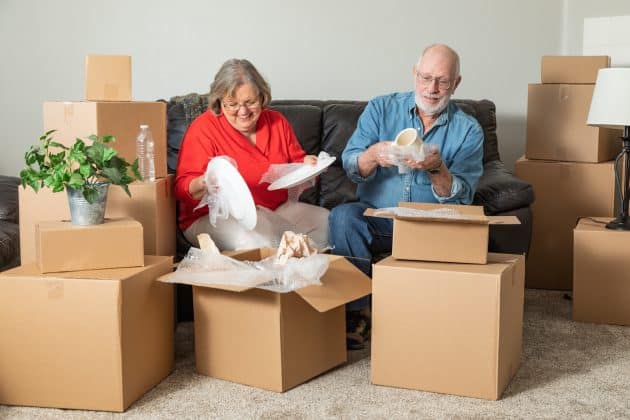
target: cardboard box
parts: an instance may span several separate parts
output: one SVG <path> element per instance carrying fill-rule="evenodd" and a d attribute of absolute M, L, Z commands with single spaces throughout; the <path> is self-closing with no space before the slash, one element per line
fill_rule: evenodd
<path fill-rule="evenodd" d="M 612 218 L 591 218 L 580 220 L 574 231 L 573 286 L 573 319 L 577 321 L 630 326 L 630 275 L 630 247 L 630 231 L 609 230 L 604 226 Z"/>
<path fill-rule="evenodd" d="M 175 201 L 173 191 L 174 176 L 170 175 L 166 178 L 158 179 L 154 182 L 135 182 L 129 185 L 132 196 L 131 198 L 118 186 L 110 186 L 105 217 L 110 218 L 129 217 L 136 220 L 142 224 L 143 230 L 144 254 L 149 255 L 159 255 L 174 256 L 176 251 L 176 220 Z M 36 262 L 35 229 L 36 222 L 55 220 L 69 220 L 70 216 L 66 192 L 52 193 L 50 189 L 41 189 L 37 194 L 30 188 L 24 189 L 21 185 L 18 190 L 20 218 L 19 222 L 20 232 L 20 247 L 21 261 L 23 265 Z"/>
<path fill-rule="evenodd" d="M 175 256 L 176 252 L 176 231 L 177 227 L 176 210 L 176 201 L 174 195 L 174 175 L 170 175 L 166 178 L 158 179 L 154 182 L 135 182 L 129 185 L 132 197 L 127 196 L 123 189 L 116 187 L 110 188 L 106 211 L 107 217 L 130 217 L 143 224 L 145 253 L 151 255 Z"/>
<path fill-rule="evenodd" d="M 35 233 L 36 256 L 40 272 L 44 273 L 144 266 L 144 254 L 142 224 L 129 218 L 106 219 L 103 224 L 87 226 L 77 226 L 68 221 L 44 221 L 36 224 Z"/>
<path fill-rule="evenodd" d="M 499 398 L 519 368 L 521 358 L 525 260 L 523 256 L 490 253 L 487 265 L 403 261 L 388 257 L 373 266 L 371 370 L 371 382 L 375 384 L 495 400 Z"/>
<path fill-rule="evenodd" d="M 514 216 L 485 216 L 481 206 L 454 205 L 427 203 L 399 202 L 399 206 L 404 208 L 415 209 L 426 212 L 442 209 L 451 209 L 460 216 L 446 216 L 442 217 L 436 214 L 432 215 L 401 216 L 390 214 L 384 214 L 375 209 L 369 209 L 364 212 L 365 216 L 394 218 L 393 233 L 392 256 L 397 259 L 428 261 L 455 262 L 485 264 L 487 260 L 489 229 L 489 224 L 520 224 L 519 220 Z"/>
<path fill-rule="evenodd" d="M 538 84 L 530 84 L 528 90 L 527 126 L 526 145 L 526 158 L 532 159 L 585 162 L 597 163 L 614 159 L 621 150 L 622 143 L 620 139 L 621 130 L 588 126 L 586 123 L 594 85 Z"/>
<path fill-rule="evenodd" d="M 149 125 L 155 144 L 155 169 L 157 178 L 165 177 L 167 173 L 167 159 L 166 104 L 161 102 L 44 102 L 43 111 L 44 131 L 57 130 L 53 135 L 54 140 L 66 145 L 72 145 L 77 137 L 86 138 L 93 134 L 101 136 L 106 135 L 113 135 L 117 139 L 111 146 L 130 163 L 136 159 L 136 138 L 140 130 L 139 126 L 144 123 Z"/>
<path fill-rule="evenodd" d="M 602 68 L 606 68 L 610 67 L 610 57 L 605 55 L 598 56 L 543 56 L 541 62 L 541 81 L 543 84 L 548 83 L 573 84 L 595 84 L 597 77 L 598 70 Z"/>
<path fill-rule="evenodd" d="M 352 301 L 369 294 L 371 289 L 369 278 L 343 257 L 329 255 L 330 267 L 321 280 L 323 284 L 310 286 L 286 294 L 234 285 L 193 286 L 196 371 L 200 374 L 278 392 L 283 392 L 347 361 L 345 329 L 345 303 Z M 256 261 L 276 253 L 274 249 L 258 249 L 236 254 L 232 257 L 242 260 Z"/>
<path fill-rule="evenodd" d="M 114 411 L 122 411 L 169 375 L 173 368 L 174 357 L 173 286 L 154 281 L 157 277 L 172 270 L 172 258 L 147 256 L 144 267 L 72 272 L 60 274 L 40 274 L 36 265 L 24 266 L 0 273 L 0 400 L 0 404 Z"/>
<path fill-rule="evenodd" d="M 85 59 L 85 98 L 89 101 L 131 101 L 132 96 L 131 91 L 131 56 L 99 55 L 88 55 Z"/>
<path fill-rule="evenodd" d="M 529 160 L 521 158 L 515 163 L 515 175 L 531 184 L 535 190 L 536 199 L 532 206 L 533 216 L 532 237 L 527 262 L 526 287 L 533 288 L 568 290 L 572 289 L 573 239 L 573 228 L 580 217 L 596 214 L 604 216 L 612 216 L 616 212 L 614 162 L 596 163 L 584 163 Z"/>

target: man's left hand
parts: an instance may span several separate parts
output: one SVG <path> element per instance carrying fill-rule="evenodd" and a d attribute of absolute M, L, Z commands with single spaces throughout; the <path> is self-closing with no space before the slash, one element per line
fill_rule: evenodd
<path fill-rule="evenodd" d="M 440 169 L 443 164 L 438 148 L 433 145 L 429 147 L 425 148 L 425 156 L 424 160 L 418 161 L 411 159 L 405 159 L 403 162 L 405 165 L 413 169 L 420 170 L 433 170 Z"/>

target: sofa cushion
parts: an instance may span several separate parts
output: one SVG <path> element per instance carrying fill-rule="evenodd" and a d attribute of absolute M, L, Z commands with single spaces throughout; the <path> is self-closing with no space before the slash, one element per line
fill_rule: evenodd
<path fill-rule="evenodd" d="M 534 200 L 534 191 L 532 186 L 528 183 L 518 178 L 508 171 L 500 160 L 495 160 L 485 164 L 483 172 L 478 184 L 473 200 L 473 204 L 478 205 L 482 205 L 486 214 L 491 215 L 502 213 L 529 206 Z"/>

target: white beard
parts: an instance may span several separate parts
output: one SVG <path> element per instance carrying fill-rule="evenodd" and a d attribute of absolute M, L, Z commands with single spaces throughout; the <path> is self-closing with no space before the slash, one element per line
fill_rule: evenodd
<path fill-rule="evenodd" d="M 422 102 L 422 98 L 421 94 L 416 93 L 415 98 L 415 102 L 418 107 L 424 114 L 431 115 L 436 115 L 441 113 L 447 106 L 451 96 L 451 94 L 445 95 L 436 105 L 432 106 L 427 105 Z"/>

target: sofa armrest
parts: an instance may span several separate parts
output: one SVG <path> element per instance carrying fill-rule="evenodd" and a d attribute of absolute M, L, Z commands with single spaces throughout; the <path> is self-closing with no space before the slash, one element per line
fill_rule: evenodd
<path fill-rule="evenodd" d="M 486 163 L 474 196 L 473 204 L 478 205 L 482 205 L 486 214 L 491 215 L 529 206 L 534 200 L 534 191 L 531 185 L 515 176 L 507 170 L 502 162 L 498 160 L 494 160 Z"/>

